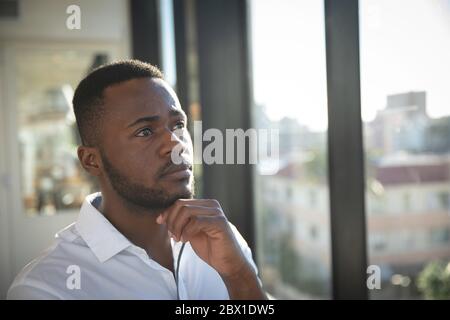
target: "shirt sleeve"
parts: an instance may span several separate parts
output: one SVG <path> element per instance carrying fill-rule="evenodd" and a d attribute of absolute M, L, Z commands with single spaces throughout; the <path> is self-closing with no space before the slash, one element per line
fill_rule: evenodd
<path fill-rule="evenodd" d="M 248 262 L 250 263 L 254 270 L 257 276 L 259 284 L 260 284 L 262 288 L 262 282 L 259 276 L 259 272 L 255 262 L 253 258 L 252 252 L 246 241 L 235 226 L 230 222 L 229 223 L 229 224 L 235 236 L 235 237 L 239 244 L 241 249 L 243 252 Z"/>

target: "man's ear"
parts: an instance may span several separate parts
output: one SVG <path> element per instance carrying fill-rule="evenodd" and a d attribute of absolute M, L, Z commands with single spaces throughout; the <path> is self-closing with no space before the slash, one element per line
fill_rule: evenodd
<path fill-rule="evenodd" d="M 99 176 L 101 173 L 101 160 L 100 155 L 97 149 L 93 147 L 81 146 L 79 146 L 77 150 L 78 157 L 81 164 L 84 169 L 89 173 L 94 176 Z"/>

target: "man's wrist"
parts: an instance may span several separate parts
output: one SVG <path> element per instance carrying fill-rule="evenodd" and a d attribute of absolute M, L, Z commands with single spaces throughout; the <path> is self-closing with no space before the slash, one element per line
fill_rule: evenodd
<path fill-rule="evenodd" d="M 222 279 L 226 286 L 229 293 L 230 299 L 235 300 L 241 299 L 256 300 L 263 300 L 267 299 L 267 297 L 262 289 L 257 276 L 254 270 L 250 264 L 246 261 L 243 265 L 238 272 L 230 275 L 221 275 Z"/>

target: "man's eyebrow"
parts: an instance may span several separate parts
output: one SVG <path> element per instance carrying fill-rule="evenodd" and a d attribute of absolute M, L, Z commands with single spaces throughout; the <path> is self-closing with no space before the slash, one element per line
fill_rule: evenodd
<path fill-rule="evenodd" d="M 145 122 L 155 122 L 159 120 L 160 118 L 160 117 L 156 115 L 154 116 L 148 116 L 140 118 L 136 120 L 132 123 L 127 126 L 127 128 L 133 127 L 134 126 L 140 123 Z"/>
<path fill-rule="evenodd" d="M 160 120 L 160 116 L 156 115 L 154 116 L 148 116 L 140 118 L 136 120 L 127 126 L 127 128 L 133 127 L 134 126 L 140 123 L 147 122 L 155 122 Z M 180 116 L 184 118 L 185 119 L 187 119 L 187 117 L 184 111 L 182 110 L 177 109 L 173 109 L 169 111 L 169 115 L 173 117 L 176 116 Z"/>
<path fill-rule="evenodd" d="M 184 118 L 185 119 L 187 119 L 187 117 L 184 111 L 179 109 L 172 109 L 169 111 L 169 115 L 172 116 L 180 116 Z"/>

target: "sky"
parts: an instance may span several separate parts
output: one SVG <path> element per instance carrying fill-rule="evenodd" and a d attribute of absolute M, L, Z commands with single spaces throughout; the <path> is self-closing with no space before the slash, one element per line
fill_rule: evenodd
<path fill-rule="evenodd" d="M 173 87 L 176 83 L 176 67 L 175 48 L 174 29 L 173 10 L 173 6 L 172 1 L 168 0 L 161 0 L 158 7 L 162 18 L 160 21 L 161 53 L 163 57 L 162 62 L 162 70 L 164 70 L 164 75 L 167 82 Z"/>
<path fill-rule="evenodd" d="M 364 121 L 373 120 L 377 110 L 385 108 L 387 95 L 411 91 L 427 91 L 427 113 L 432 117 L 450 115 L 450 0 L 360 0 L 360 48 L 362 117 Z M 325 43 L 323 1 L 319 0 L 251 0 L 251 36 L 254 97 L 256 103 L 265 107 L 265 111 L 271 120 L 276 120 L 286 116 L 292 117 L 314 130 L 325 130 L 327 126 Z"/>

